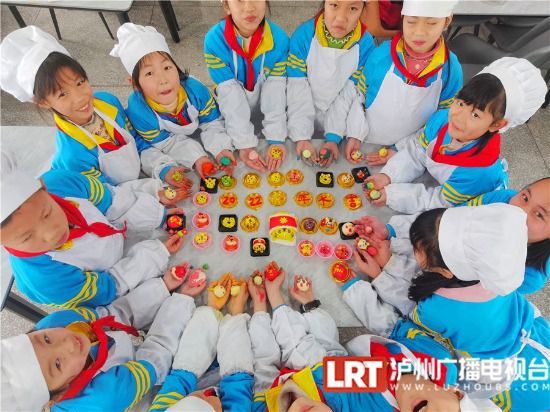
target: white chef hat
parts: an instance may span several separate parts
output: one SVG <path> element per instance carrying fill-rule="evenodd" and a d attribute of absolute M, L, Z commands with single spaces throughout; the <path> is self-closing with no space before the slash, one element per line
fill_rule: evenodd
<path fill-rule="evenodd" d="M 421 0 L 404 0 L 401 15 L 408 16 L 425 17 L 442 18 L 451 16 L 454 8 L 458 2 L 458 0 L 433 0 L 429 1 Z"/>
<path fill-rule="evenodd" d="M 40 411 L 50 399 L 50 394 L 36 355 L 28 335 L 23 334 L 17 336 L 8 338 L 0 341 L 1 363 L 1 386 L 2 400 L 1 409 L 5 410 L 26 412 L 27 411 Z"/>
<path fill-rule="evenodd" d="M 540 108 L 544 101 L 547 90 L 547 86 L 539 69 L 526 59 L 511 57 L 503 57 L 493 62 L 479 73 L 489 73 L 497 77 L 503 85 L 506 95 L 506 108 L 504 118 L 509 121 L 506 127 L 501 129 L 501 131 L 523 124 Z"/>
<path fill-rule="evenodd" d="M 445 263 L 456 278 L 466 281 L 479 280 L 485 289 L 490 290 L 499 295 L 506 295 L 517 289 L 523 282 L 527 249 L 527 217 L 524 211 L 518 207 L 506 204 L 491 204 L 475 207 L 459 207 L 447 209 L 441 217 L 438 236 L 440 252 Z"/>
<path fill-rule="evenodd" d="M 186 396 L 175 404 L 169 407 L 166 411 L 173 412 L 215 412 L 214 408 L 210 404 L 204 400 L 195 396 Z"/>
<path fill-rule="evenodd" d="M 42 187 L 40 180 L 18 169 L 14 158 L 2 150 L 0 162 L 0 195 L 1 199 L 0 218 L 1 223 L 8 217 L 30 197 Z"/>
<path fill-rule="evenodd" d="M 0 87 L 4 90 L 23 102 L 32 102 L 36 74 L 39 68 L 46 58 L 53 52 L 58 52 L 70 56 L 69 52 L 53 37 L 49 34 L 34 26 L 27 26 L 27 27 L 16 30 L 6 36 L 0 46 L 1 65 L 0 78 Z"/>
<path fill-rule="evenodd" d="M 164 36 L 151 26 L 143 26 L 130 23 L 124 23 L 117 31 L 118 44 L 114 46 L 110 53 L 111 56 L 120 58 L 127 72 L 131 75 L 136 65 L 144 56 L 157 51 L 165 52 L 171 54 Z"/>

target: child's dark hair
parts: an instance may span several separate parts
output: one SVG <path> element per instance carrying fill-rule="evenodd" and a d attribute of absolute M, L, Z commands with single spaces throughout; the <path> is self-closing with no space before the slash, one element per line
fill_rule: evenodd
<path fill-rule="evenodd" d="M 528 245 L 527 251 L 526 266 L 529 266 L 541 271 L 547 275 L 546 271 L 546 267 L 548 260 L 550 257 L 550 239 L 545 239 L 538 242 L 532 243 Z M 526 188 L 532 186 L 537 183 L 546 180 L 550 180 L 550 177 L 544 177 L 533 182 L 529 184 Z"/>
<path fill-rule="evenodd" d="M 449 270 L 442 257 L 439 247 L 438 236 L 440 220 L 446 208 L 438 208 L 424 212 L 418 216 L 411 226 L 409 233 L 412 246 L 415 251 L 423 251 L 426 258 L 424 265 L 429 268 L 440 268 Z M 422 273 L 412 280 L 408 295 L 409 299 L 414 301 L 419 302 L 429 297 L 437 290 L 441 288 L 463 287 L 477 283 L 477 281 L 464 282 L 459 280 L 455 277 L 447 278 L 439 273 L 422 270 Z"/>
<path fill-rule="evenodd" d="M 45 99 L 51 94 L 55 92 L 61 88 L 58 77 L 59 71 L 63 68 L 68 68 L 86 80 L 88 80 L 87 74 L 82 66 L 73 58 L 65 54 L 57 52 L 51 52 L 48 56 L 42 63 L 38 69 L 35 79 L 33 92 L 34 98 L 37 103 Z"/>
<path fill-rule="evenodd" d="M 147 59 L 150 54 L 142 57 L 135 66 L 132 73 L 132 81 L 134 88 L 141 92 L 143 91 L 139 82 L 139 74 L 141 69 L 146 62 Z M 189 70 L 182 70 L 174 60 L 170 54 L 166 52 L 162 51 L 158 51 L 154 53 L 158 53 L 170 60 L 174 64 L 177 69 L 179 74 L 180 82 L 188 79 L 189 75 Z"/>
<path fill-rule="evenodd" d="M 464 101 L 466 104 L 471 105 L 476 109 L 483 111 L 487 109 L 493 117 L 493 123 L 504 118 L 506 107 L 506 95 L 505 90 L 500 80 L 495 76 L 489 73 L 483 73 L 475 76 L 459 91 L 455 98 Z M 497 132 L 492 132 L 488 131 L 479 138 L 479 143 L 475 154 L 481 152 L 491 139 Z"/>

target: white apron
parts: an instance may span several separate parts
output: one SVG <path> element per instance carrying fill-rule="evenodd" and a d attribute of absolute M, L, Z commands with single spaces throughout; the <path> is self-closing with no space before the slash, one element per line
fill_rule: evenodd
<path fill-rule="evenodd" d="M 140 158 L 137 149 L 134 138 L 127 130 L 119 126 L 115 121 L 96 108 L 94 110 L 98 116 L 117 130 L 126 142 L 125 145 L 107 153 L 101 148 L 94 135 L 81 126 L 75 125 L 97 144 L 98 155 L 98 160 L 101 173 L 107 177 L 110 182 L 114 185 L 138 179 L 141 168 Z"/>
<path fill-rule="evenodd" d="M 313 96 L 313 101 L 317 111 L 326 112 L 334 100 L 343 88 L 348 80 L 357 69 L 359 62 L 359 46 L 357 43 L 349 49 L 338 49 L 321 46 L 315 36 L 312 40 L 309 53 L 306 60 L 307 68 L 307 76 Z"/>
<path fill-rule="evenodd" d="M 135 354 L 134 347 L 130 335 L 124 331 L 106 331 L 106 335 L 107 335 L 114 340 L 114 342 L 109 349 L 107 359 L 105 363 L 97 373 L 104 372 L 115 366 L 124 364 L 125 363 L 134 360 Z"/>
<path fill-rule="evenodd" d="M 109 269 L 122 258 L 123 254 L 124 238 L 122 234 L 116 234 L 104 237 L 100 237 L 91 233 L 86 233 L 85 235 L 73 240 L 71 248 L 64 250 L 54 250 L 46 253 L 55 261 L 62 262 L 79 268 L 84 271 L 104 271 Z M 85 199 L 67 197 L 66 200 L 73 201 L 79 205 L 79 210 L 88 223 L 95 222 L 102 222 L 111 225 L 104 215 L 95 206 Z"/>
<path fill-rule="evenodd" d="M 256 82 L 252 91 L 247 90 L 243 85 L 243 88 L 251 111 L 256 107 L 258 103 L 260 98 L 261 90 L 262 86 L 266 79 L 265 72 L 264 74 L 265 52 L 262 56 L 261 66 L 260 67 L 259 76 L 256 80 Z M 233 62 L 235 70 L 234 78 L 238 81 L 238 57 L 237 53 L 233 50 Z"/>
<path fill-rule="evenodd" d="M 393 62 L 382 83 L 375 99 L 366 111 L 367 121 L 369 126 L 368 143 L 384 145 L 392 145 L 423 127 L 431 116 L 437 109 L 439 103 L 442 87 L 441 73 L 443 69 L 439 70 L 435 81 L 426 87 L 418 87 L 405 83 L 394 71 L 395 66 Z"/>

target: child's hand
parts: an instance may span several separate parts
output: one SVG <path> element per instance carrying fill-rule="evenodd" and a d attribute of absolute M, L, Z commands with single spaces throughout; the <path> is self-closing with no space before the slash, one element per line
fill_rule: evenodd
<path fill-rule="evenodd" d="M 191 286 L 189 280 L 186 280 L 180 287 L 177 291 L 177 293 L 183 294 L 189 296 L 193 298 L 195 298 L 201 294 L 206 288 L 207 284 L 206 285 L 206 281 L 200 283 L 194 286 Z"/>
<path fill-rule="evenodd" d="M 380 156 L 380 152 L 372 152 L 368 153 L 366 157 L 367 163 L 370 166 L 378 166 L 385 165 L 391 156 L 395 155 L 396 151 L 392 149 L 386 148 L 387 154 L 388 155 L 384 156 Z"/>
<path fill-rule="evenodd" d="M 267 172 L 267 165 L 265 161 L 256 151 L 255 148 L 246 148 L 239 150 L 239 156 L 241 160 L 248 166 L 252 168 L 261 172 Z M 252 159 L 250 157 L 250 152 L 256 152 L 256 157 Z"/>
<path fill-rule="evenodd" d="M 201 156 L 194 164 L 195 170 L 202 180 L 207 177 L 216 173 L 217 169 L 216 165 L 206 156 Z"/>
<path fill-rule="evenodd" d="M 293 285 L 289 285 L 289 292 L 292 297 L 303 305 L 310 302 L 314 300 L 313 286 L 311 278 L 302 276 L 294 275 L 294 281 Z M 301 290 L 298 285 L 299 281 L 302 286 L 306 281 L 309 286 L 307 290 Z"/>
<path fill-rule="evenodd" d="M 176 188 L 189 189 L 192 187 L 192 181 L 187 177 L 184 174 L 189 172 L 189 169 L 182 167 L 171 167 L 166 174 L 164 178 L 165 182 L 170 185 Z"/>
<path fill-rule="evenodd" d="M 232 151 L 225 149 L 224 148 L 216 157 L 216 161 L 218 165 L 218 168 L 224 172 L 225 174 L 230 175 L 232 176 L 234 168 L 236 165 L 236 160 Z M 230 164 L 226 166 L 221 163 L 221 159 L 226 156 L 231 162 Z"/>
<path fill-rule="evenodd" d="M 230 296 L 230 291 L 232 283 L 233 278 L 230 273 L 226 273 L 217 281 L 212 282 L 208 288 L 208 305 L 217 310 L 221 310 L 227 302 Z"/>
<path fill-rule="evenodd" d="M 165 190 L 163 189 L 159 190 L 158 194 L 160 203 L 166 206 L 175 206 L 178 202 L 190 197 L 192 192 L 190 188 L 175 188 L 176 196 L 172 199 L 168 199 L 165 194 Z"/>
<path fill-rule="evenodd" d="M 189 271 L 189 263 L 184 261 L 179 265 L 168 268 L 163 277 L 163 280 L 168 290 L 172 291 L 176 289 L 181 286 L 186 279 Z"/>
<path fill-rule="evenodd" d="M 322 167 L 326 167 L 330 166 L 333 161 L 337 161 L 339 157 L 339 150 L 338 145 L 334 142 L 328 141 L 327 140 L 321 148 L 320 150 L 320 154 L 323 148 L 324 149 L 330 150 L 330 155 L 327 159 L 319 158 L 319 165 Z"/>
<path fill-rule="evenodd" d="M 380 268 L 384 268 L 390 259 L 392 255 L 391 248 L 391 244 L 389 240 L 381 240 L 373 236 L 367 237 L 367 239 L 371 246 L 377 249 L 377 253 L 374 257 L 375 260 L 380 267 Z"/>
<path fill-rule="evenodd" d="M 297 155 L 301 157 L 303 161 L 304 160 L 303 153 L 304 150 L 308 150 L 311 154 L 311 156 L 309 160 L 310 162 L 316 164 L 319 162 L 319 158 L 317 152 L 315 148 L 311 142 L 311 140 L 301 140 L 296 143 L 296 149 Z"/>
<path fill-rule="evenodd" d="M 346 158 L 350 163 L 357 164 L 361 163 L 362 159 L 358 160 L 353 160 L 351 156 L 352 153 L 357 150 L 360 150 L 362 142 L 361 141 L 357 139 L 352 137 L 348 137 L 347 140 L 345 147 L 345 154 Z"/>
<path fill-rule="evenodd" d="M 376 174 L 369 176 L 366 180 L 366 182 L 371 182 L 375 185 L 375 189 L 379 190 L 390 184 L 391 184 L 391 178 L 387 175 L 384 173 L 376 173 Z"/>
<path fill-rule="evenodd" d="M 284 303 L 284 299 L 283 299 L 281 291 L 281 287 L 285 280 L 286 274 L 284 270 L 281 270 L 281 274 L 272 281 L 271 281 L 264 277 L 264 281 L 267 295 L 271 304 L 272 308 L 279 306 Z"/>
<path fill-rule="evenodd" d="M 378 190 L 380 194 L 379 198 L 375 200 L 372 199 L 366 191 L 365 195 L 368 201 L 373 205 L 379 207 L 385 206 L 386 204 L 387 197 L 385 192 L 385 188 L 383 188 Z"/>
<path fill-rule="evenodd" d="M 247 282 L 249 292 L 253 303 L 253 307 L 254 313 L 262 311 L 267 312 L 266 290 L 263 282 L 260 286 L 255 284 L 251 277 L 250 277 Z M 263 280 L 263 274 L 262 277 Z"/>
<path fill-rule="evenodd" d="M 385 240 L 388 238 L 389 234 L 388 230 L 385 224 L 380 221 L 377 217 L 371 216 L 365 216 L 353 221 L 355 233 L 362 237 L 376 238 L 380 240 Z"/>
<path fill-rule="evenodd" d="M 370 278 L 375 279 L 382 271 L 380 267 L 373 257 L 372 257 L 365 252 L 359 250 L 355 248 L 353 255 L 355 263 L 361 272 L 367 274 Z"/>
<path fill-rule="evenodd" d="M 175 234 L 169 237 L 164 243 L 164 245 L 170 254 L 174 254 L 180 250 L 184 243 L 184 237 L 180 235 L 176 232 Z M 185 234 L 183 231 L 181 233 Z"/>
<path fill-rule="evenodd" d="M 273 171 L 277 170 L 283 163 L 286 157 L 286 149 L 284 144 L 273 144 L 268 147 L 266 157 L 268 171 Z"/>
<path fill-rule="evenodd" d="M 231 296 L 228 306 L 228 311 L 231 315 L 235 315 L 243 313 L 249 296 L 249 293 L 246 281 L 243 279 L 233 281 L 232 287 L 239 286 L 240 288 L 239 292 L 236 296 Z"/>

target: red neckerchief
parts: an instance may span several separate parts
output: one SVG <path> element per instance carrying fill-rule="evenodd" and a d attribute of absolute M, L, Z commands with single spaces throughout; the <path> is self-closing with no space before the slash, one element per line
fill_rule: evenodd
<path fill-rule="evenodd" d="M 447 154 L 441 153 L 441 147 L 448 128 L 448 122 L 439 130 L 437 139 L 431 155 L 432 160 L 438 163 L 464 167 L 487 167 L 493 164 L 498 160 L 500 153 L 500 134 L 498 133 L 491 137 L 486 145 L 481 152 L 475 154 L 477 147 L 475 146 L 469 149 L 456 154 Z"/>
<path fill-rule="evenodd" d="M 99 222 L 88 224 L 84 217 L 77 207 L 72 203 L 51 193 L 48 193 L 52 198 L 63 210 L 69 222 L 69 224 L 74 227 L 70 229 L 68 241 L 74 239 L 84 236 L 87 233 L 93 233 L 99 237 L 105 237 L 117 234 L 123 234 L 125 237 L 126 226 L 122 229 L 118 230 L 105 223 Z M 38 256 L 47 253 L 47 251 L 41 252 L 29 252 L 19 251 L 11 248 L 5 247 L 8 252 L 14 256 L 24 258 Z"/>
<path fill-rule="evenodd" d="M 116 150 L 125 145 L 126 145 L 126 142 L 122 136 L 117 130 L 116 128 L 113 128 L 114 136 L 113 136 L 117 143 L 109 142 L 105 142 L 98 145 L 102 148 L 102 149 L 112 151 Z"/>
<path fill-rule="evenodd" d="M 185 109 L 185 103 L 181 110 L 179 113 L 175 114 L 166 112 L 162 113 L 163 116 L 166 116 L 170 118 L 175 120 L 175 122 L 181 126 L 185 126 L 190 124 L 190 120 L 184 115 Z"/>
<path fill-rule="evenodd" d="M 231 49 L 246 60 L 247 65 L 246 76 L 246 84 L 245 86 L 248 91 L 254 91 L 254 83 L 255 77 L 252 59 L 261 41 L 265 22 L 261 24 L 252 36 L 247 54 L 244 52 L 237 39 L 233 22 L 230 16 L 226 16 L 225 22 L 224 37 Z"/>
<path fill-rule="evenodd" d="M 392 60 L 395 66 L 399 71 L 402 74 L 406 77 L 408 82 L 415 84 L 421 87 L 425 87 L 427 79 L 439 71 L 443 68 L 444 64 L 440 65 L 424 75 L 420 76 L 415 75 L 409 72 L 405 66 L 401 61 L 397 53 L 397 46 L 399 41 L 402 37 L 402 33 L 397 33 L 392 39 L 390 47 L 391 54 Z M 449 51 L 445 43 L 445 56 L 444 61 L 447 62 L 449 55 Z"/>
<path fill-rule="evenodd" d="M 67 390 L 61 399 L 61 401 L 73 398 L 79 394 L 106 362 L 108 353 L 108 337 L 103 328 L 110 328 L 110 330 L 121 330 L 127 333 L 135 336 L 139 336 L 138 331 L 132 327 L 116 321 L 113 315 L 105 317 L 101 318 L 96 321 L 90 323 L 90 325 L 97 338 L 99 345 L 97 355 L 95 360 L 90 366 L 90 367 L 83 371 L 72 381 Z"/>

